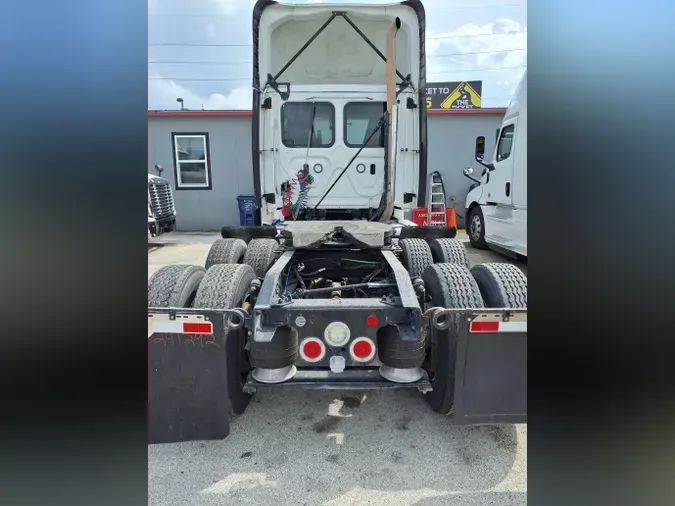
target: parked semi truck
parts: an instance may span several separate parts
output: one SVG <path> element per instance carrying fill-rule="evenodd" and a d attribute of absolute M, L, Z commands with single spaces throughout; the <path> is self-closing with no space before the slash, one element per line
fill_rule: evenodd
<path fill-rule="evenodd" d="M 425 91 L 425 13 L 420 0 L 409 0 L 387 4 L 284 4 L 269 0 L 259 0 L 253 8 L 253 163 L 256 197 L 263 219 L 263 226 L 223 227 L 220 238 L 211 246 L 204 265 L 171 265 L 160 268 L 149 280 L 148 338 L 150 443 L 222 438 L 228 435 L 230 415 L 243 413 L 256 391 L 262 388 L 342 389 L 347 390 L 408 388 L 421 392 L 430 408 L 458 424 L 526 423 L 527 280 L 515 266 L 500 263 L 470 266 L 463 244 L 455 239 L 456 228 L 419 227 L 403 218 L 405 209 L 424 207 L 427 158 Z"/>
<path fill-rule="evenodd" d="M 148 173 L 148 230 L 149 236 L 155 237 L 162 233 L 171 231 L 175 229 L 176 217 L 176 212 L 172 189 L 169 181 L 164 178 Z M 163 169 L 160 165 L 154 167 L 160 175 Z"/>
<path fill-rule="evenodd" d="M 480 180 L 473 176 L 473 168 L 464 168 L 464 175 L 476 182 L 467 195 L 465 208 L 466 230 L 473 247 L 483 249 L 490 248 L 505 254 L 527 257 L 527 71 L 525 71 L 506 112 L 490 163 L 484 163 L 485 149 L 485 139 L 482 135 L 476 139 L 475 158 L 484 168 Z"/>

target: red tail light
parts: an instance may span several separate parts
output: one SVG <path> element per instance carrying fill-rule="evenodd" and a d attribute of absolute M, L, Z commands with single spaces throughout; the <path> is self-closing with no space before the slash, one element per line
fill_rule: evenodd
<path fill-rule="evenodd" d="M 300 345 L 300 354 L 303 360 L 307 362 L 316 362 L 320 361 L 325 357 L 326 351 L 325 346 L 322 341 L 316 338 L 311 337 L 303 340 Z"/>
<path fill-rule="evenodd" d="M 351 342 L 350 350 L 351 355 L 354 360 L 360 362 L 369 362 L 374 359 L 376 352 L 376 347 L 372 340 L 366 337 L 360 337 Z"/>

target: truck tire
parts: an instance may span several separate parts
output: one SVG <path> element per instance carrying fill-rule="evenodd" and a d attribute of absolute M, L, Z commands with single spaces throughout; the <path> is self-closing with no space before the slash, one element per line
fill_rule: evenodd
<path fill-rule="evenodd" d="M 169 265 L 161 268 L 152 275 L 148 283 L 148 299 L 149 307 L 166 307 L 187 308 L 191 306 L 198 288 L 205 274 L 205 269 L 199 266 L 187 265 Z"/>
<path fill-rule="evenodd" d="M 466 231 L 472 246 L 477 249 L 487 249 L 488 247 L 485 238 L 485 223 L 483 214 L 480 206 L 476 206 L 471 211 L 466 221 Z"/>
<path fill-rule="evenodd" d="M 456 263 L 470 268 L 467 251 L 463 243 L 456 239 L 442 238 L 432 240 L 430 244 L 430 249 L 435 263 Z"/>
<path fill-rule="evenodd" d="M 430 349 L 427 365 L 433 390 L 425 394 L 426 401 L 433 411 L 443 414 L 451 414 L 454 402 L 455 368 L 459 325 L 461 316 L 447 316 L 449 323 L 447 330 L 438 330 L 431 328 L 429 333 Z M 484 307 L 480 292 L 476 282 L 467 268 L 463 265 L 452 263 L 439 263 L 426 268 L 422 276 L 427 294 L 431 299 L 430 303 L 432 307 L 455 308 L 480 308 Z"/>
<path fill-rule="evenodd" d="M 489 263 L 475 266 L 470 272 L 475 279 L 486 307 L 491 308 L 512 308 L 516 309 L 527 308 L 527 278 L 515 265 L 504 263 Z"/>
<path fill-rule="evenodd" d="M 269 268 L 275 260 L 276 254 L 276 249 L 278 245 L 277 241 L 273 239 L 252 239 L 247 246 L 245 254 L 243 258 L 243 263 L 252 267 L 255 273 L 258 278 L 263 278 Z"/>
<path fill-rule="evenodd" d="M 413 238 L 399 240 L 399 245 L 402 250 L 401 260 L 404 267 L 409 273 L 411 277 L 420 277 L 426 268 L 434 263 L 432 254 L 428 243 L 423 239 Z"/>
<path fill-rule="evenodd" d="M 230 309 L 241 307 L 247 298 L 251 283 L 255 276 L 252 268 L 247 265 L 218 264 L 208 269 L 199 287 L 193 304 L 193 308 L 224 309 Z M 247 337 L 247 330 L 243 327 L 239 329 L 233 329 L 226 332 L 225 341 L 225 361 L 227 369 L 227 391 L 233 414 L 240 414 L 244 412 L 251 398 L 250 394 L 244 392 L 243 387 L 250 369 L 245 349 Z"/>
<path fill-rule="evenodd" d="M 205 264 L 205 268 L 208 270 L 211 266 L 221 264 L 237 264 L 242 263 L 247 246 L 245 241 L 241 239 L 229 238 L 225 239 L 217 239 L 212 245 L 209 251 Z"/>

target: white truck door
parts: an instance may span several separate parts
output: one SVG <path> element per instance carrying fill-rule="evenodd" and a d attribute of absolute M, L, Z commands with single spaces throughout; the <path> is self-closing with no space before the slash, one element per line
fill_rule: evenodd
<path fill-rule="evenodd" d="M 293 176 L 307 163 L 314 181 L 310 190 L 308 203 L 311 207 L 315 206 L 339 176 L 377 125 L 385 110 L 385 103 L 372 101 L 346 101 L 335 99 L 331 102 L 288 101 L 281 107 L 281 146 L 277 176 L 277 185 Z M 375 208 L 379 206 L 384 184 L 384 138 L 380 128 L 321 203 L 320 208 L 354 209 Z M 307 149 L 313 117 L 313 126 L 311 147 Z"/>
<path fill-rule="evenodd" d="M 346 203 L 354 199 L 353 207 L 370 208 L 375 208 L 379 206 L 384 188 L 385 128 L 379 128 L 366 144 L 343 178 L 342 186 L 339 192 Z M 376 130 L 386 111 L 386 102 L 368 101 L 362 101 L 355 100 L 346 103 L 342 111 L 343 142 L 339 149 L 345 155 L 338 157 L 346 163 L 355 156 L 371 134 Z"/>
<path fill-rule="evenodd" d="M 489 204 L 506 205 L 512 204 L 513 192 L 513 178 L 515 145 L 514 140 L 516 134 L 518 117 L 517 116 L 505 121 L 502 127 L 496 148 L 493 162 L 494 170 L 489 171 L 487 185 L 482 198 Z"/>
<path fill-rule="evenodd" d="M 337 132 L 336 113 L 334 105 L 330 102 L 296 101 L 290 100 L 281 105 L 280 118 L 280 127 L 276 133 L 280 139 L 280 149 L 275 170 L 275 175 L 277 187 L 281 186 L 285 181 L 292 181 L 303 168 L 306 162 L 309 167 L 309 173 L 313 176 L 315 181 L 310 190 L 309 204 L 313 204 L 323 190 L 327 189 L 326 177 L 334 171 L 335 148 L 338 141 L 336 137 Z M 332 203 L 329 196 L 322 205 Z M 335 198 L 337 194 L 330 193 Z M 297 189 L 293 197 L 297 196 Z"/>

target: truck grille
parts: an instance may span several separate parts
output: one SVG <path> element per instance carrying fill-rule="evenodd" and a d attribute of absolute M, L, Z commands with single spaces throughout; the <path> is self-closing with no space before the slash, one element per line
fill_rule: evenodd
<path fill-rule="evenodd" d="M 168 182 L 149 182 L 150 203 L 155 217 L 159 220 L 170 217 L 173 217 L 175 213 L 175 209 L 172 191 Z"/>

